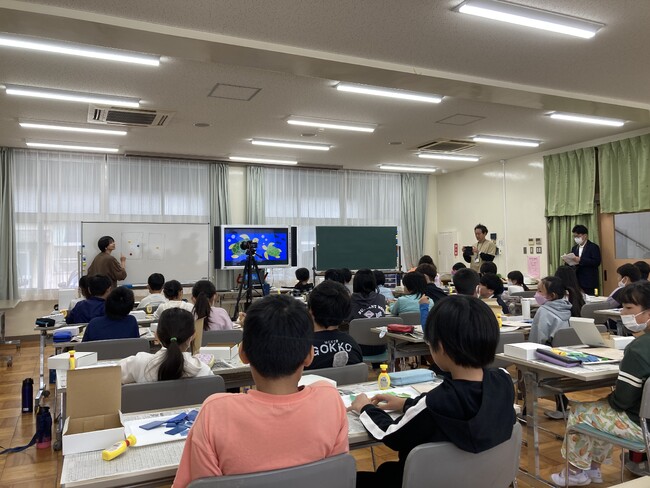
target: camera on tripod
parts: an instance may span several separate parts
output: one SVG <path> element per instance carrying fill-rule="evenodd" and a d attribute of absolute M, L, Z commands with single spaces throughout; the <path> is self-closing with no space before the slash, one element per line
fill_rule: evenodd
<path fill-rule="evenodd" d="M 243 250 L 247 251 L 247 254 L 254 254 L 258 246 L 258 241 L 249 240 L 248 241 L 244 241 L 239 244 L 240 248 Z"/>

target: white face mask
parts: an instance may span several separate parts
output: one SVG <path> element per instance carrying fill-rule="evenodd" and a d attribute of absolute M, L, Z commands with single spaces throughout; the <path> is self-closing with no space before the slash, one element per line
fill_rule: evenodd
<path fill-rule="evenodd" d="M 625 279 L 621 279 L 618 283 L 618 286 L 621 287 L 625 287 L 626 285 Z"/>
<path fill-rule="evenodd" d="M 577 245 L 581 245 L 582 243 L 583 242 L 581 237 L 575 237 L 574 240 Z"/>
<path fill-rule="evenodd" d="M 645 330 L 647 326 L 647 321 L 641 324 L 636 322 L 636 317 L 645 311 L 642 311 L 637 314 L 633 315 L 621 315 L 621 320 L 623 324 L 629 331 L 634 333 L 637 332 L 641 332 Z"/>
<path fill-rule="evenodd" d="M 512 286 L 513 284 L 511 280 L 508 280 L 507 284 L 509 285 L 507 286 Z"/>

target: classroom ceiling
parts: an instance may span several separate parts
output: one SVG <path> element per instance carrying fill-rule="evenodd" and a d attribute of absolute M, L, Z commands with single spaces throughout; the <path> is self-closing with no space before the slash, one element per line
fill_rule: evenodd
<path fill-rule="evenodd" d="M 585 40 L 462 15 L 452 11 L 461 1 L 336 0 L 320 1 L 194 0 L 188 3 L 171 0 L 43 0 L 36 2 L 0 0 L 0 31 L 163 55 L 160 67 L 137 66 L 0 47 L 0 82 L 142 98 L 141 108 L 174 113 L 165 127 L 130 127 L 125 137 L 66 134 L 19 128 L 18 119 L 86 123 L 89 105 L 8 96 L 0 89 L 0 146 L 25 147 L 26 139 L 119 146 L 121 154 L 143 154 L 222 159 L 235 155 L 298 159 L 303 166 L 377 170 L 380 163 L 436 166 L 442 171 L 451 171 L 650 127 L 650 63 L 643 62 L 650 39 L 650 2 L 623 0 L 608 2 L 548 0 L 516 0 L 520 3 L 606 24 L 593 39 Z M 425 160 L 415 156 L 416 147 L 439 139 L 467 140 L 478 133 L 543 140 L 539 149 L 480 144 L 459 152 L 482 157 L 477 163 Z M 432 105 L 337 92 L 333 87 L 341 80 L 445 95 L 441 104 Z M 376 124 L 378 129 L 372 134 L 313 129 L 288 125 L 286 119 L 291 115 Z M 585 125 L 553 120 L 544 115 L 552 110 L 623 118 L 628 123 L 618 128 Z M 330 152 L 252 146 L 251 137 L 332 144 Z M 249 101 L 209 96 L 218 83 L 230 98 L 234 86 L 243 87 Z M 211 124 L 202 128 L 195 123 Z"/>

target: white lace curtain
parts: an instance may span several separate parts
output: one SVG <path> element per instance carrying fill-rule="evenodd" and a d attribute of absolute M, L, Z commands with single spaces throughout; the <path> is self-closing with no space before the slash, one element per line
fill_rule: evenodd
<path fill-rule="evenodd" d="M 209 165 L 198 162 L 154 159 L 14 149 L 13 193 L 16 231 L 18 279 L 21 298 L 26 299 L 54 299 L 60 286 L 77 287 L 77 254 L 79 250 L 81 221 L 170 222 L 209 223 Z"/>
<path fill-rule="evenodd" d="M 305 267 L 311 270 L 313 263 L 312 250 L 315 245 L 315 227 L 325 225 L 351 225 L 400 226 L 401 191 L 400 176 L 391 174 L 367 172 L 323 170 L 300 170 L 285 168 L 265 168 L 264 175 L 264 224 L 295 225 L 299 226 L 298 237 L 298 267 Z M 293 285 L 295 281 L 295 268 L 280 268 L 270 270 L 269 279 L 275 285 Z M 368 245 L 368 243 L 358 243 L 358 245 Z"/>

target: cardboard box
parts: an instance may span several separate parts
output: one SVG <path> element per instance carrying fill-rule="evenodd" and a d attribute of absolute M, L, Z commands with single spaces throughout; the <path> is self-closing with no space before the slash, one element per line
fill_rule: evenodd
<path fill-rule="evenodd" d="M 138 321 L 145 320 L 146 318 L 146 314 L 144 310 L 135 310 L 130 312 L 130 315 L 134 316 Z"/>
<path fill-rule="evenodd" d="M 65 370 L 70 370 L 69 352 L 65 352 L 57 355 L 50 356 L 47 363 L 48 369 Z M 78 368 L 86 366 L 91 366 L 97 364 L 98 361 L 97 352 L 75 352 L 76 367 Z"/>
<path fill-rule="evenodd" d="M 102 450 L 125 438 L 121 417 L 121 369 L 118 365 L 109 367 L 91 368 L 70 370 L 67 374 L 67 416 L 63 430 L 63 455 L 99 450 Z"/>
<path fill-rule="evenodd" d="M 546 345 L 527 342 L 522 343 L 504 344 L 504 355 L 528 360 L 535 359 L 535 351 L 539 348 L 547 349 L 551 349 L 551 347 Z"/>
<path fill-rule="evenodd" d="M 219 359 L 227 361 L 230 361 L 238 358 L 239 354 L 239 349 L 237 344 L 232 346 L 205 346 L 200 348 L 200 354 L 209 354 L 214 355 L 215 359 Z"/>

